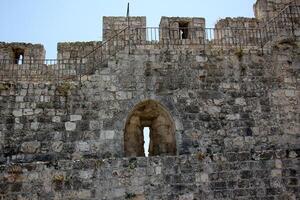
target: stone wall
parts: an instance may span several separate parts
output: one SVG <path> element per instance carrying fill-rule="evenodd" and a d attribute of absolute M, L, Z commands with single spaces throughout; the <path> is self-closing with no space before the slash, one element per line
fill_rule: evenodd
<path fill-rule="evenodd" d="M 22 57 L 23 61 L 36 60 L 41 60 L 45 59 L 45 53 L 46 53 L 44 48 L 43 45 L 39 44 L 19 43 L 8 43 L 0 42 L 0 60 L 4 59 L 5 60 L 17 61 L 18 60 L 20 55 L 22 55 Z"/>
<path fill-rule="evenodd" d="M 195 153 L 199 151 L 216 153 L 231 151 L 258 150 L 299 148 L 299 122 L 297 117 L 299 110 L 299 92 L 297 86 L 299 59 L 299 49 L 290 49 L 294 44 L 281 47 L 288 50 L 274 52 L 273 56 L 250 54 L 243 52 L 225 55 L 218 54 L 202 55 L 190 50 L 173 50 L 167 49 L 135 50 L 131 56 L 125 51 L 112 58 L 107 65 L 100 67 L 95 75 L 88 76 L 83 79 L 81 84 L 66 81 L 56 85 L 42 83 L 38 84 L 28 83 L 13 85 L 2 83 L 1 88 L 1 134 L 4 139 L 1 144 L 1 162 L 28 162 L 40 160 L 66 159 L 117 157 L 124 157 L 124 128 L 128 115 L 135 105 L 149 99 L 155 100 L 165 107 L 174 121 L 177 150 L 176 155 Z M 276 48 L 281 48 L 279 43 Z"/>
<path fill-rule="evenodd" d="M 287 36 L 271 41 L 268 54 L 256 50 L 247 51 L 241 48 L 224 49 L 214 45 L 208 45 L 204 51 L 201 45 L 191 45 L 189 35 L 185 28 L 195 27 L 200 30 L 206 25 L 203 18 L 163 18 L 160 29 L 169 26 L 181 32 L 180 45 L 146 45 L 134 46 L 129 50 L 128 46 L 118 46 L 120 40 L 113 40 L 102 43 L 62 43 L 58 45 L 58 57 L 69 62 L 50 65 L 43 63 L 36 65 L 1 65 L 1 69 L 15 75 L 14 66 L 32 70 L 32 66 L 36 66 L 30 73 L 35 73 L 43 79 L 18 80 L 14 81 L 3 79 L 7 74 L 1 73 L 0 92 L 0 199 L 18 200 L 33 199 L 88 199 L 92 200 L 101 199 L 173 199 L 183 200 L 204 199 L 286 199 L 290 200 L 299 199 L 300 189 L 299 181 L 300 131 L 300 92 L 299 87 L 300 73 L 300 47 L 299 38 Z M 103 44 L 106 60 L 97 60 L 103 55 L 101 50 L 91 55 L 93 59 L 85 60 L 84 66 L 92 66 L 92 72 L 81 74 L 80 79 L 68 79 L 62 74 L 58 77 L 59 81 L 45 80 L 43 75 L 38 73 L 37 68 L 56 70 L 55 72 L 76 72 L 72 76 L 78 77 L 78 65 L 73 60 L 92 50 L 99 44 Z M 258 23 L 256 19 L 224 19 L 217 24 L 217 28 L 225 29 L 237 27 L 257 27 Z M 142 131 L 146 127 L 150 127 L 150 157 L 144 157 Z M 125 25 L 125 17 L 113 18 L 108 17 L 105 21 L 104 27 L 110 27 L 113 22 L 117 27 Z M 145 17 L 132 18 L 137 27 L 143 30 Z M 0 54 L 3 58 L 12 58 L 5 43 Z M 121 41 L 137 41 L 130 33 L 127 38 L 121 34 Z M 229 32 L 229 39 L 241 37 L 243 33 Z M 42 56 L 41 49 L 31 55 Z M 18 54 L 28 55 L 21 49 Z M 112 35 L 106 31 L 107 37 Z M 11 72 L 9 66 L 13 66 Z"/>
<path fill-rule="evenodd" d="M 193 17 L 195 18 L 183 17 L 161 17 L 161 19 L 159 27 L 159 36 L 160 42 L 164 43 L 185 44 L 203 44 L 203 42 L 205 38 L 205 19 L 203 18 L 199 18 Z"/>
<path fill-rule="evenodd" d="M 79 59 L 86 56 L 96 48 L 102 44 L 102 42 L 100 41 L 92 41 L 90 42 L 78 42 L 58 43 L 57 47 L 58 55 L 57 54 L 57 59 L 62 60 L 72 60 Z"/>
<path fill-rule="evenodd" d="M 249 18 L 240 17 L 236 18 L 228 18 L 222 19 L 217 22 L 215 26 L 214 37 L 217 41 L 216 40 L 217 45 L 218 43 L 225 46 L 239 45 L 252 46 L 261 46 L 262 36 L 261 30 L 259 29 L 260 27 L 260 22 L 258 19 L 254 18 Z"/>
<path fill-rule="evenodd" d="M 270 20 L 276 16 L 277 16 L 280 11 L 285 8 L 288 4 L 292 3 L 300 5 L 300 1 L 298 0 L 257 0 L 257 1 L 254 5 L 254 12 L 255 16 L 257 19 L 265 22 Z"/>
<path fill-rule="evenodd" d="M 222 154 L 203 154 L 199 153 L 195 155 L 172 157 L 164 157 L 109 159 L 87 159 L 72 161 L 45 162 L 0 166 L 0 198 L 13 200 L 30 199 L 34 200 L 67 199 L 73 200 L 86 199 L 92 200 L 101 199 L 155 200 L 167 199 L 182 200 L 207 199 L 211 200 L 218 199 L 236 199 L 240 200 L 251 199 L 279 199 L 290 200 L 299 199 L 299 172 L 299 151 L 275 151 L 253 152 L 246 151 L 239 153 L 233 152 Z"/>
<path fill-rule="evenodd" d="M 139 29 L 140 31 L 139 35 L 141 35 L 143 40 L 145 40 L 146 36 L 146 29 L 145 31 L 146 25 L 146 17 L 142 16 L 144 17 L 133 16 L 135 17 L 128 17 L 130 18 L 124 17 L 103 17 L 103 40 L 106 40 L 114 36 L 119 32 L 124 29 L 129 25 L 131 29 Z"/>

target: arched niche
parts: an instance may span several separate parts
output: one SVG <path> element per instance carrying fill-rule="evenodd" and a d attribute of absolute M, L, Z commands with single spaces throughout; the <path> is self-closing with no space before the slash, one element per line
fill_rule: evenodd
<path fill-rule="evenodd" d="M 145 156 L 144 148 L 144 144 L 143 131 L 144 127 L 149 127 L 150 131 L 150 135 L 149 156 L 166 155 L 176 155 L 175 125 L 170 115 L 166 109 L 159 103 L 153 100 L 146 100 L 136 105 L 130 113 L 127 118 L 124 131 L 124 146 L 125 156 L 132 157 L 136 157 Z"/>

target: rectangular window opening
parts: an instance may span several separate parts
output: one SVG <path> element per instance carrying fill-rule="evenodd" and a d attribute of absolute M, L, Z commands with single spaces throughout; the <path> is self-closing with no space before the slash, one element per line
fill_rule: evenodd
<path fill-rule="evenodd" d="M 179 22 L 179 29 L 180 35 L 180 39 L 188 39 L 188 34 L 189 36 L 188 30 L 189 32 L 188 27 L 189 29 L 189 23 L 187 22 Z"/>
<path fill-rule="evenodd" d="M 18 64 L 19 65 L 24 64 L 24 50 L 22 49 L 14 49 L 14 64 Z"/>
<path fill-rule="evenodd" d="M 144 151 L 145 157 L 148 157 L 149 156 L 149 152 L 150 138 L 150 128 L 148 127 L 144 127 L 143 130 L 144 146 Z"/>

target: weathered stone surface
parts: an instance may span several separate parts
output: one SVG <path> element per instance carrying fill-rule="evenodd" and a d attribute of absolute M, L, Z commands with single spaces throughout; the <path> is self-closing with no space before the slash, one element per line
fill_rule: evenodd
<path fill-rule="evenodd" d="M 31 141 L 33 142 L 26 142 L 22 143 L 21 147 L 21 151 L 24 153 L 28 153 L 32 154 L 34 153 L 38 153 L 39 150 L 41 145 L 40 142 L 36 141 Z"/>
<path fill-rule="evenodd" d="M 76 123 L 70 122 L 66 122 L 65 125 L 65 129 L 68 131 L 74 131 L 76 128 Z"/>
<path fill-rule="evenodd" d="M 262 52 L 261 46 L 238 47 L 234 46 L 216 46 L 204 36 L 205 19 L 200 18 L 162 17 L 161 27 L 171 27 L 179 33 L 171 36 L 166 30 L 160 31 L 159 42 L 154 44 L 146 42 L 146 31 L 140 34 L 141 37 L 132 37 L 130 42 L 143 41 L 140 45 L 132 44 L 130 54 L 127 48 L 121 49 L 112 56 L 107 56 L 107 52 L 103 52 L 108 59 L 100 64 L 91 62 L 94 58 L 84 58 L 80 66 L 73 60 L 87 54 L 103 43 L 101 42 L 60 43 L 58 47 L 58 55 L 60 59 L 73 61 L 67 65 L 30 65 L 26 64 L 14 65 L 15 69 L 32 69 L 31 74 L 41 74 L 39 70 L 59 67 L 71 75 L 58 81 L 48 79 L 33 79 L 22 83 L 22 79 L 0 82 L 0 199 L 134 199 L 138 200 L 149 199 L 299 199 L 299 153 L 300 146 L 299 133 L 300 129 L 299 118 L 299 43 L 297 38 L 285 38 L 274 41 L 269 41 Z M 258 19 L 232 18 L 218 21 L 217 27 L 227 28 L 225 34 L 215 35 L 215 41 L 234 41 L 250 32 L 240 33 L 230 28 L 259 27 Z M 262 10 L 261 16 L 267 12 L 273 15 L 275 7 L 287 4 L 284 0 L 259 0 L 258 4 L 267 10 Z M 126 17 L 107 18 L 104 26 L 113 29 L 104 31 L 106 36 L 112 35 L 119 28 L 112 25 L 126 25 Z M 39 58 L 44 55 L 39 46 L 11 46 L 26 48 L 26 58 Z M 143 131 L 144 127 L 150 127 L 150 157 L 146 158 L 143 151 L 144 140 Z M 7 44 L 0 43 L 0 59 L 14 56 L 11 47 Z M 131 18 L 133 27 L 144 27 L 145 18 Z M 196 35 L 201 39 L 193 46 L 189 38 L 179 38 Z M 194 32 L 184 32 L 185 23 L 198 30 Z M 77 79 L 78 67 L 83 67 L 86 73 Z M 130 149 L 139 149 L 139 155 L 125 153 Z M 125 39 L 127 45 L 126 35 L 122 35 L 119 42 Z M 0 78 L 4 68 L 1 61 Z M 108 46 L 113 47 L 116 43 L 112 41 Z M 205 41 L 205 47 L 198 42 Z M 51 70 L 44 76 L 51 76 Z M 254 36 L 250 40 L 259 39 Z M 173 41 L 179 45 L 171 45 Z"/>
<path fill-rule="evenodd" d="M 78 121 L 82 119 L 82 116 L 80 115 L 70 115 L 70 121 Z"/>

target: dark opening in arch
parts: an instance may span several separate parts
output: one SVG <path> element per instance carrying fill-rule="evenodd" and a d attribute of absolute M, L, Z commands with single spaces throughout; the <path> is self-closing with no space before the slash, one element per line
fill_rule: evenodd
<path fill-rule="evenodd" d="M 149 127 L 150 133 L 149 156 L 164 155 L 176 155 L 175 125 L 170 115 L 164 107 L 159 103 L 155 101 L 151 100 L 147 100 L 142 102 L 135 106 L 133 110 L 129 115 L 126 122 L 124 136 L 124 150 L 126 156 L 132 156 L 136 157 L 141 156 L 145 156 L 144 145 L 144 136 L 143 131 L 145 127 Z"/>

